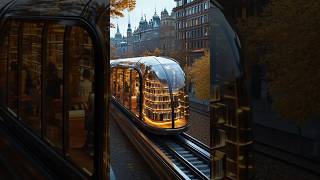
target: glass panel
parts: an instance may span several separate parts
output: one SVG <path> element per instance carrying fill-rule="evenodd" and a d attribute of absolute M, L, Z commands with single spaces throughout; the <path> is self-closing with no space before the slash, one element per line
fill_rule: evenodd
<path fill-rule="evenodd" d="M 132 112 L 139 116 L 140 106 L 140 88 L 139 90 L 140 85 L 139 74 L 136 70 L 132 70 L 131 73 L 131 84 L 130 82 L 131 88 L 131 106 Z"/>
<path fill-rule="evenodd" d="M 125 107 L 129 109 L 130 107 L 130 70 L 128 69 L 124 69 L 124 79 L 123 83 L 124 81 L 123 89 L 124 97 L 123 95 L 124 101 L 124 103 Z"/>
<path fill-rule="evenodd" d="M 211 154 L 213 160 L 221 160 L 221 165 L 225 166 L 227 170 L 212 168 L 212 178 L 220 178 L 219 176 L 223 174 L 232 179 L 237 177 L 241 177 L 248 179 L 252 166 L 251 152 L 248 150 L 252 148 L 252 141 L 248 137 L 251 133 L 250 128 L 241 127 L 242 123 L 246 126 L 250 120 L 249 116 L 246 115 L 250 112 L 250 108 L 247 103 L 246 86 L 245 81 L 240 64 L 240 57 L 239 53 L 241 46 L 237 35 L 228 22 L 221 11 L 217 7 L 212 7 L 210 18 L 211 24 L 211 55 L 211 94 L 210 120 L 211 125 L 210 144 L 211 149 L 215 149 L 219 148 L 225 154 L 225 158 L 223 159 L 219 157 L 217 151 L 212 151 Z M 244 149 L 249 151 L 241 151 Z"/>
<path fill-rule="evenodd" d="M 94 139 L 94 67 L 94 50 L 91 38 L 87 32 L 81 28 L 77 27 L 73 27 L 70 34 L 69 56 L 68 60 L 70 64 L 69 71 L 69 88 L 68 92 L 69 104 L 68 118 L 69 130 L 69 153 L 70 157 L 80 168 L 84 169 L 88 172 L 93 173 Z"/>
<path fill-rule="evenodd" d="M 111 94 L 114 96 L 116 96 L 116 80 L 117 78 L 116 73 L 116 69 L 114 68 L 112 69 L 111 70 L 111 74 L 110 72 L 111 78 L 111 80 L 110 84 L 111 88 L 110 87 L 111 90 Z"/>
<path fill-rule="evenodd" d="M 123 86 L 123 69 L 119 68 L 117 70 L 117 77 L 116 92 L 116 98 L 121 102 L 122 102 Z"/>
<path fill-rule="evenodd" d="M 21 86 L 20 91 L 21 95 L 20 102 L 20 115 L 22 120 L 31 127 L 40 135 L 41 129 L 41 72 L 42 68 L 41 61 L 41 52 L 42 44 L 41 39 L 43 24 L 23 23 L 22 50 L 22 64 L 20 82 Z"/>
<path fill-rule="evenodd" d="M 140 61 L 142 63 L 144 63 L 145 67 L 140 68 L 147 74 L 154 74 L 155 77 L 162 83 L 167 86 L 168 86 L 167 76 L 166 75 L 165 70 L 164 72 L 162 65 L 153 57 L 149 57 L 151 58 L 145 58 Z M 170 62 L 172 62 L 171 60 Z"/>
<path fill-rule="evenodd" d="M 8 54 L 8 38 L 7 33 L 2 42 L 0 48 L 0 106 L 2 106 L 6 107 L 7 103 L 7 66 L 8 66 L 7 62 Z M 1 39 L 0 41 L 1 43 Z"/>
<path fill-rule="evenodd" d="M 165 70 L 168 76 L 168 79 L 171 85 L 172 91 L 174 92 L 179 90 L 180 89 L 185 87 L 185 77 L 184 73 L 181 68 L 177 63 L 172 63 L 168 64 L 164 64 L 163 67 Z"/>
<path fill-rule="evenodd" d="M 151 58 L 146 61 L 146 65 L 144 77 L 143 91 L 144 95 L 143 103 L 144 105 L 143 110 L 143 114 L 145 122 L 151 126 L 159 128 L 172 128 L 172 115 L 171 100 L 169 88 L 165 72 L 162 67 L 157 60 Z"/>
<path fill-rule="evenodd" d="M 216 80 L 232 81 L 241 75 L 240 62 L 240 57 L 237 46 L 238 38 L 235 33 L 225 19 L 223 14 L 218 10 L 214 10 L 216 11 L 212 11 L 212 18 L 214 23 L 213 26 L 212 37 L 213 35 L 215 39 L 214 45 L 214 49 L 215 53 L 213 53 L 215 57 L 216 61 L 215 62 Z"/>
<path fill-rule="evenodd" d="M 17 99 L 18 93 L 17 89 L 18 85 L 18 36 L 20 23 L 16 22 L 11 22 L 8 34 L 8 42 L 9 46 L 8 53 L 8 63 L 9 67 L 8 71 L 8 91 L 7 89 L 8 95 L 8 106 L 11 111 L 17 115 Z"/>
<path fill-rule="evenodd" d="M 62 138 L 63 104 L 63 49 L 63 43 L 64 31 L 65 27 L 60 25 L 48 25 L 47 40 L 47 54 L 46 65 L 44 74 L 46 82 L 44 80 L 45 86 L 45 101 L 44 101 L 47 106 L 43 107 L 45 122 L 46 120 L 46 140 L 54 146 L 56 146 L 57 150 L 62 150 Z"/>
<path fill-rule="evenodd" d="M 171 86 L 172 92 L 174 112 L 174 128 L 177 128 L 184 127 L 187 123 L 189 115 L 189 112 L 188 97 L 185 91 L 185 75 L 181 68 L 179 64 L 175 63 L 174 63 L 170 60 L 163 58 L 157 57 L 157 59 L 161 62 L 164 69 L 165 70 L 168 77 L 168 80 Z"/>

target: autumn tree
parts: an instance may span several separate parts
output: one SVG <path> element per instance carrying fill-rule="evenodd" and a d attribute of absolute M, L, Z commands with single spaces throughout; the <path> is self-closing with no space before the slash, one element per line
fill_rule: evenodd
<path fill-rule="evenodd" d="M 110 3 L 110 16 L 113 18 L 118 17 L 122 17 L 124 16 L 123 12 L 126 8 L 129 11 L 133 10 L 135 8 L 136 4 L 136 0 L 111 0 Z"/>
<path fill-rule="evenodd" d="M 208 50 L 206 50 L 203 56 L 196 60 L 195 61 L 192 66 L 191 71 L 192 82 L 193 82 L 195 89 L 195 94 L 198 99 L 205 100 L 209 99 L 210 95 L 210 54 Z"/>
<path fill-rule="evenodd" d="M 273 100 L 273 108 L 286 119 L 293 120 L 300 128 L 306 120 L 320 116 L 320 56 L 319 52 L 320 42 L 320 36 L 319 32 L 320 26 L 320 0 L 311 0 L 307 1 L 303 0 L 269 0 L 271 1 L 260 17 L 253 17 L 241 22 L 241 26 L 242 32 L 247 32 L 244 36 L 246 48 L 246 58 L 253 62 L 255 58 L 260 60 L 259 62 L 267 65 L 268 69 L 268 89 Z"/>

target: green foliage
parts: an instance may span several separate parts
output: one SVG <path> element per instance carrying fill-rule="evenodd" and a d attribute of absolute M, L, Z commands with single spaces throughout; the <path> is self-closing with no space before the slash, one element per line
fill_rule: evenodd
<path fill-rule="evenodd" d="M 320 26 L 320 0 L 311 0 L 307 1 L 303 0 L 271 0 L 270 4 L 266 8 L 260 17 L 252 17 L 240 22 L 240 26 L 246 47 L 246 59 L 250 64 L 258 62 L 266 64 L 268 68 L 268 87 L 273 100 L 273 106 L 285 119 L 294 120 L 300 127 L 306 119 L 307 120 L 313 117 L 320 117 L 320 56 L 319 52 L 320 42 L 320 36 L 319 32 Z"/>

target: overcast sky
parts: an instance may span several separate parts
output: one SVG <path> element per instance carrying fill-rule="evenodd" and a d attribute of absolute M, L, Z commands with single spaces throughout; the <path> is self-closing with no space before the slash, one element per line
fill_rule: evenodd
<path fill-rule="evenodd" d="M 175 5 L 175 1 L 173 0 L 136 0 L 136 7 L 133 11 L 129 12 L 130 15 L 131 27 L 134 31 L 135 27 L 138 27 L 141 17 L 142 13 L 144 17 L 145 14 L 148 22 L 152 17 L 154 15 L 155 9 L 156 7 L 157 13 L 160 17 L 161 12 L 165 7 L 169 13 L 170 14 Z M 128 23 L 128 13 L 127 11 L 124 12 L 125 16 L 126 17 L 110 19 L 112 20 L 110 21 L 116 26 L 118 22 L 121 34 L 126 36 L 126 32 Z M 111 37 L 115 37 L 114 36 L 116 32 L 116 28 L 111 28 L 110 33 Z"/>

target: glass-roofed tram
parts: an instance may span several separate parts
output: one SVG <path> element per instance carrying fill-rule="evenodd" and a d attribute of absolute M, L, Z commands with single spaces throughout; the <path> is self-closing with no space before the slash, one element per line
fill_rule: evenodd
<path fill-rule="evenodd" d="M 174 60 L 162 57 L 157 57 L 151 56 L 149 57 L 142 57 L 122 59 L 115 60 L 111 60 L 111 92 L 114 98 L 127 109 L 140 119 L 137 123 L 152 133 L 159 134 L 177 134 L 188 129 L 189 110 L 188 97 L 185 90 L 185 75 L 179 64 Z"/>

